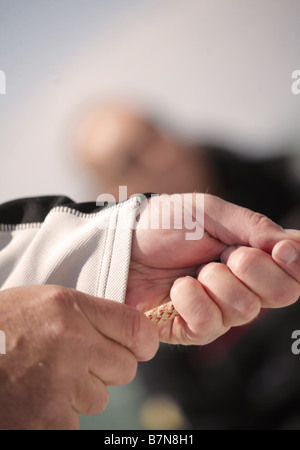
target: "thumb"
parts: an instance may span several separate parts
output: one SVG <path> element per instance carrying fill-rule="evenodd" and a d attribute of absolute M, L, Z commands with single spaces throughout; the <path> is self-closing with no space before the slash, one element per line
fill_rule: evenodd
<path fill-rule="evenodd" d="M 300 284 L 300 241 L 286 239 L 281 241 L 275 245 L 273 249 L 272 256 L 275 262 L 279 265 L 291 276 Z M 299 295 L 300 294 L 300 290 L 298 286 Z"/>
<path fill-rule="evenodd" d="M 279 241 L 287 238 L 287 233 L 280 226 L 264 215 L 246 208 L 238 206 L 214 196 L 207 194 L 205 196 L 205 229 L 213 236 L 228 245 L 244 245 L 258 248 L 267 252 L 271 253 L 274 246 Z"/>
<path fill-rule="evenodd" d="M 76 302 L 79 307 L 91 324 L 99 333 L 129 349 L 134 355 L 138 361 L 146 361 L 152 359 L 155 355 L 158 349 L 159 343 L 159 339 L 158 332 L 156 328 L 143 313 L 128 305 L 118 303 L 114 301 L 99 298 L 95 297 L 75 291 L 77 296 Z"/>

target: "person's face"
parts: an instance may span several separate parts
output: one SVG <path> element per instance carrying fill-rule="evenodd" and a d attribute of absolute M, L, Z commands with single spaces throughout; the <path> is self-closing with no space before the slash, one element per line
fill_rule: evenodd
<path fill-rule="evenodd" d="M 175 191 L 179 179 L 174 179 L 174 175 L 182 163 L 184 149 L 141 117 L 126 111 L 108 110 L 95 112 L 86 117 L 79 127 L 77 135 L 77 146 L 80 151 L 81 158 L 85 164 L 90 167 L 99 180 L 103 189 L 107 192 L 116 194 L 120 185 L 128 186 L 128 195 L 144 192 L 170 193 Z"/>

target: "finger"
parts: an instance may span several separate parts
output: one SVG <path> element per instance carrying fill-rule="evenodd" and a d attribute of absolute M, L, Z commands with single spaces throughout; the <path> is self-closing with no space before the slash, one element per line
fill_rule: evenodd
<path fill-rule="evenodd" d="M 300 230 L 292 229 L 285 229 L 286 234 L 288 235 L 287 237 L 288 239 L 292 239 L 297 241 L 300 242 Z"/>
<path fill-rule="evenodd" d="M 91 348 L 90 348 L 88 365 L 89 371 L 99 379 L 106 385 L 122 385 L 130 383 L 135 377 L 137 369 L 137 359 L 130 350 L 118 343 L 98 334 Z"/>
<path fill-rule="evenodd" d="M 217 305 L 212 300 L 198 281 L 190 276 L 178 279 L 171 289 L 170 296 L 176 309 L 181 316 L 174 319 L 172 330 L 173 335 L 171 338 L 175 336 L 179 343 L 186 345 L 203 345 L 207 344 L 228 331 L 228 327 L 223 324 L 221 311 Z"/>
<path fill-rule="evenodd" d="M 145 316 L 145 315 L 132 307 L 112 301 L 97 298 L 74 291 L 77 298 L 77 304 L 90 322 L 97 331 L 108 338 L 115 341 L 130 350 L 139 361 L 146 361 L 152 359 L 155 355 L 158 349 L 159 343 L 158 333 L 155 327 Z"/>
<path fill-rule="evenodd" d="M 246 247 L 239 247 L 236 249 L 226 250 L 223 256 L 223 260 L 227 260 L 227 265 L 236 277 L 242 282 L 260 298 L 263 307 L 277 308 L 287 306 L 297 301 L 299 294 L 299 283 L 282 269 L 276 263 L 269 254 L 258 249 Z"/>
<path fill-rule="evenodd" d="M 261 249 L 270 253 L 274 245 L 281 240 L 286 238 L 286 233 L 281 227 L 265 216 L 261 214 L 225 201 L 217 197 L 205 193 L 205 228 L 212 236 L 217 237 L 221 241 L 228 245 L 246 245 Z"/>
<path fill-rule="evenodd" d="M 202 267 L 198 275 L 198 279 L 210 297 L 219 307 L 222 313 L 223 319 L 223 324 L 227 327 L 231 327 L 245 324 L 253 320 L 259 314 L 261 307 L 260 298 L 251 290 L 244 285 L 231 271 L 225 264 L 217 263 L 211 263 Z"/>
<path fill-rule="evenodd" d="M 79 414 L 90 415 L 94 415 L 99 414 L 105 410 L 108 404 L 109 398 L 109 394 L 107 388 L 104 383 L 92 374 L 87 372 L 85 375 L 80 377 L 80 381 L 74 390 L 73 394 L 72 405 L 74 410 Z"/>
<path fill-rule="evenodd" d="M 300 283 L 300 243 L 290 240 L 283 240 L 276 244 L 273 249 L 272 254 L 274 261 L 284 270 L 291 276 Z"/>

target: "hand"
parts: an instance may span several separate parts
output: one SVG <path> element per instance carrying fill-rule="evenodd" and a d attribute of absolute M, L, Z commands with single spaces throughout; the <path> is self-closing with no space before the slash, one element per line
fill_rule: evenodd
<path fill-rule="evenodd" d="M 275 308 L 287 306 L 296 301 L 300 295 L 300 231 L 285 231 L 269 219 L 262 215 L 224 201 L 219 198 L 205 194 L 204 199 L 205 212 L 204 219 L 204 236 L 197 240 L 186 240 L 186 229 L 150 229 L 145 222 L 151 214 L 159 214 L 159 197 L 149 198 L 147 208 L 142 211 L 133 238 L 131 263 L 129 273 L 126 303 L 135 307 L 144 312 L 161 304 L 172 301 L 180 316 L 159 326 L 160 340 L 168 343 L 188 345 L 204 345 L 216 339 L 234 326 L 242 325 L 254 319 L 259 313 L 262 307 Z M 291 245 L 295 252 L 288 256 L 286 251 Z M 196 196 L 204 194 L 194 194 L 193 201 L 194 209 L 196 204 Z M 287 261 L 281 259 L 285 252 L 288 257 Z"/>
<path fill-rule="evenodd" d="M 154 326 L 143 314 L 128 306 L 86 295 L 76 291 L 56 286 L 37 286 L 10 289 L 0 292 L 0 329 L 6 333 L 6 355 L 0 355 L 0 429 L 77 429 L 79 425 L 79 414 L 97 414 L 104 410 L 108 401 L 107 385 L 119 385 L 129 383 L 135 375 L 138 361 L 150 360 L 158 349 L 158 333 Z"/>

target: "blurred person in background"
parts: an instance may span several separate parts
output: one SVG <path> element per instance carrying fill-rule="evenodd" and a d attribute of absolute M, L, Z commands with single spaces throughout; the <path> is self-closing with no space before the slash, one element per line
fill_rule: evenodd
<path fill-rule="evenodd" d="M 299 302 L 288 309 L 261 314 L 259 319 L 243 327 L 233 329 L 226 335 L 208 346 L 171 349 L 162 344 L 156 358 L 138 370 L 149 393 L 150 400 L 142 410 L 141 419 L 145 428 L 156 429 L 159 422 L 166 428 L 217 429 L 261 429 L 300 428 L 300 359 L 291 350 L 291 333 L 299 327 L 300 307 Z M 253 159 L 209 142 L 187 143 L 159 125 L 155 119 L 137 108 L 123 104 L 112 103 L 93 106 L 83 114 L 74 131 L 72 144 L 77 157 L 90 172 L 96 183 L 96 194 L 111 193 L 118 199 L 119 186 L 127 186 L 128 196 L 138 193 L 150 192 L 171 194 L 181 192 L 207 192 L 266 215 L 285 228 L 300 228 L 300 185 L 291 172 L 292 162 L 284 148 L 281 155 L 258 160 Z"/>

